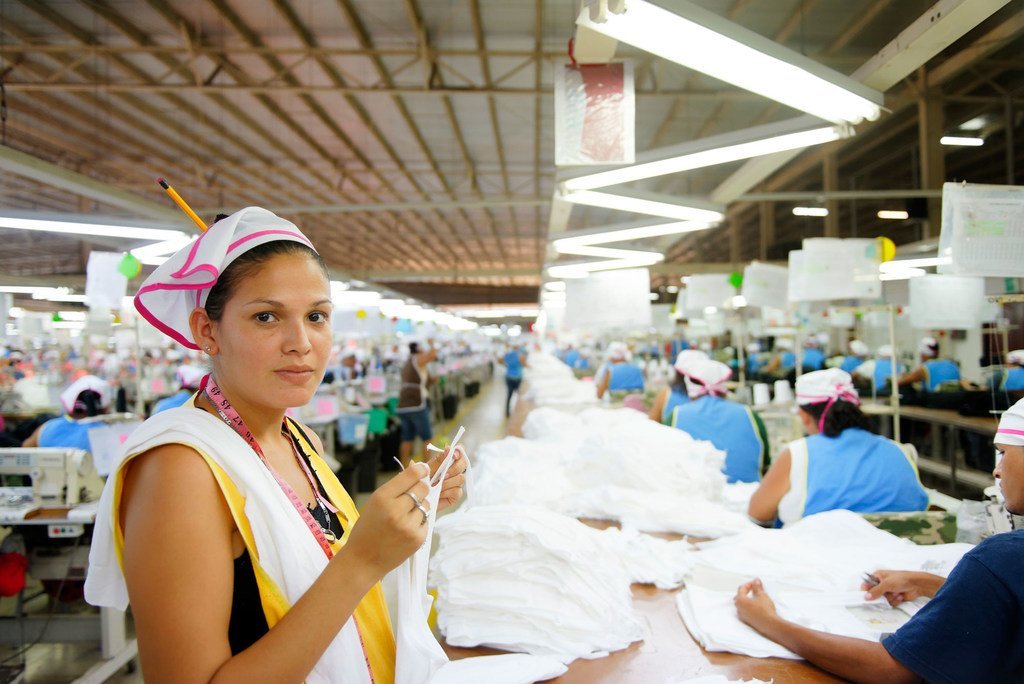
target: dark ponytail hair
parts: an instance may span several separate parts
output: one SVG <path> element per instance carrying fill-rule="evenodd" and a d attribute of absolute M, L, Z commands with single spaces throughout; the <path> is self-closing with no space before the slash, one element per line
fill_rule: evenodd
<path fill-rule="evenodd" d="M 77 395 L 72 411 L 72 413 L 81 417 L 92 417 L 102 413 L 103 408 L 101 402 L 101 398 L 100 394 L 92 390 L 84 390 Z"/>
<path fill-rule="evenodd" d="M 849 428 L 857 428 L 871 432 L 869 420 L 856 404 L 840 399 L 830 406 L 826 415 L 821 433 L 828 437 L 836 437 Z M 811 416 L 816 424 L 819 420 L 828 402 L 800 406 L 800 408 Z"/>
<path fill-rule="evenodd" d="M 681 373 L 676 369 L 673 368 L 674 376 L 671 386 L 672 390 L 679 392 L 685 395 L 687 391 L 685 380 L 685 375 Z"/>
<path fill-rule="evenodd" d="M 321 269 L 325 277 L 330 279 L 325 262 L 313 249 L 303 243 L 291 240 L 276 240 L 259 245 L 237 257 L 220 275 L 209 293 L 204 307 L 210 320 L 218 321 L 222 318 L 224 307 L 232 295 L 239 281 L 255 272 L 262 264 L 279 255 L 305 255 L 314 260 Z"/>

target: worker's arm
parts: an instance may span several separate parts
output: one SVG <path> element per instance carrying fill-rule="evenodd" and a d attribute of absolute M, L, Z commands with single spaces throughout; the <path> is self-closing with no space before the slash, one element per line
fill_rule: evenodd
<path fill-rule="evenodd" d="M 306 677 L 369 589 L 385 574 L 417 549 L 425 536 L 421 512 L 409 506 L 408 490 L 425 500 L 428 487 L 417 479 L 425 475 L 425 468 L 414 465 L 374 492 L 344 546 L 305 593 L 270 631 L 242 653 L 232 656 L 228 637 L 234 582 L 234 557 L 242 551 L 229 510 L 209 466 L 191 449 L 181 445 L 165 445 L 141 454 L 127 468 L 120 519 L 124 534 L 124 571 L 137 632 L 141 662 L 146 682 L 208 682 L 301 681 Z"/>
<path fill-rule="evenodd" d="M 889 684 L 909 684 L 920 681 L 918 676 L 900 662 L 893 658 L 881 643 L 825 633 L 803 627 L 783 619 L 777 614 L 774 604 L 765 591 L 760 580 L 753 580 L 740 587 L 734 600 L 739 618 L 762 635 L 778 643 L 817 666 L 850 681 L 857 682 L 885 682 Z"/>
<path fill-rule="evenodd" d="M 597 396 L 600 400 L 604 395 L 607 390 L 611 373 L 610 369 L 607 369 L 602 375 L 597 387 Z"/>
<path fill-rule="evenodd" d="M 662 416 L 667 399 L 671 391 L 670 387 L 665 387 L 656 395 L 649 413 L 650 419 L 660 423 L 662 422 Z"/>
<path fill-rule="evenodd" d="M 775 354 L 765 367 L 764 366 L 761 372 L 765 374 L 774 374 L 778 372 L 781 366 L 781 355 Z"/>
<path fill-rule="evenodd" d="M 906 601 L 911 601 L 919 597 L 933 597 L 943 585 L 945 581 L 943 577 L 925 572 L 909 571 L 875 570 L 872 574 L 881 581 L 876 586 L 861 585 L 866 592 L 866 598 L 873 600 L 883 597 L 894 607 Z"/>
<path fill-rule="evenodd" d="M 927 372 L 924 366 L 920 366 L 915 369 L 906 373 L 904 373 L 898 377 L 898 385 L 903 386 L 926 380 Z"/>
<path fill-rule="evenodd" d="M 39 439 L 43 425 L 39 425 L 33 432 L 30 436 L 23 441 L 22 447 L 27 448 L 38 447 L 39 443 Z"/>
<path fill-rule="evenodd" d="M 790 489 L 790 469 L 791 459 L 790 452 L 786 448 L 772 463 L 757 489 L 751 497 L 748 507 L 748 517 L 766 526 L 772 525 L 778 516 L 778 508 L 781 500 Z"/>

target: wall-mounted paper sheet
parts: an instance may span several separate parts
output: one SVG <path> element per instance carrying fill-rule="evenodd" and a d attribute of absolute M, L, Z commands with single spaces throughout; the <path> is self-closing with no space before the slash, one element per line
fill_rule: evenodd
<path fill-rule="evenodd" d="M 622 329 L 648 329 L 651 325 L 650 278 L 648 268 L 636 269 L 626 269 L 594 273 L 584 279 L 574 279 L 566 281 L 566 302 L 564 324 L 567 329 L 576 331 Z"/>
<path fill-rule="evenodd" d="M 688 311 L 700 315 L 707 307 L 714 307 L 720 309 L 727 305 L 737 293 L 735 287 L 730 283 L 728 274 L 704 274 L 690 276 L 686 289 L 686 306 Z"/>
<path fill-rule="evenodd" d="M 789 271 L 787 267 L 755 262 L 745 266 L 742 289 L 742 294 L 746 301 L 748 306 L 772 306 L 776 307 L 787 301 Z"/>
<path fill-rule="evenodd" d="M 916 329 L 970 329 L 978 327 L 982 322 L 983 311 L 987 309 L 984 278 L 978 277 L 942 275 L 931 275 L 909 279 L 910 319 L 912 327 Z"/>
<path fill-rule="evenodd" d="M 1009 277 L 1024 277 L 1024 186 L 1008 186 L 944 183 L 943 188 L 942 221 L 939 255 L 951 257 L 951 263 L 938 266 L 940 274 Z"/>

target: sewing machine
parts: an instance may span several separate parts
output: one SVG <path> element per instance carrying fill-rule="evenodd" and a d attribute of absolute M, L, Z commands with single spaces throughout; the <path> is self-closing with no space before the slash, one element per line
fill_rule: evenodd
<path fill-rule="evenodd" d="M 3 448 L 0 452 L 0 523 L 9 519 L 20 520 L 29 512 L 38 508 L 50 507 L 71 508 L 82 502 L 98 499 L 103 483 L 94 467 L 89 453 L 78 449 L 58 448 Z"/>

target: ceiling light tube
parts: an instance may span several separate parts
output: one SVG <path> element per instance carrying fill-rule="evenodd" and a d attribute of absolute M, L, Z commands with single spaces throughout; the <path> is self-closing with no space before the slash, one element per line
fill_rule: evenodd
<path fill-rule="evenodd" d="M 880 219 L 905 220 L 909 218 L 909 212 L 902 210 L 881 210 L 877 212 L 877 217 Z"/>
<path fill-rule="evenodd" d="M 653 263 L 663 260 L 665 256 L 661 253 L 639 250 L 608 248 L 604 247 L 569 245 L 563 245 L 555 248 L 559 253 L 602 258 L 619 259 L 640 259 L 649 260 Z"/>
<path fill-rule="evenodd" d="M 608 193 L 585 190 L 566 193 L 562 198 L 568 202 L 623 211 L 677 219 L 683 221 L 718 222 L 724 218 L 724 214 L 720 211 L 689 206 L 640 196 Z"/>
<path fill-rule="evenodd" d="M 903 280 L 926 275 L 926 271 L 920 268 L 907 268 L 888 272 L 879 273 L 879 280 L 884 281 Z"/>
<path fill-rule="evenodd" d="M 976 147 L 984 145 L 984 139 L 976 137 L 954 136 L 944 136 L 940 138 L 940 144 L 947 146 L 965 146 Z"/>
<path fill-rule="evenodd" d="M 566 290 L 566 286 L 565 282 L 561 281 L 551 281 L 544 283 L 544 289 L 550 292 L 563 292 Z"/>
<path fill-rule="evenodd" d="M 792 213 L 797 216 L 812 217 L 824 217 L 828 216 L 828 209 L 824 207 L 801 207 L 799 206 L 792 209 Z"/>
<path fill-rule="evenodd" d="M 594 245 L 625 241 L 636 240 L 708 229 L 714 226 L 715 222 L 689 221 L 680 221 L 646 226 L 645 222 L 617 224 L 592 231 L 581 231 L 577 234 L 555 240 L 552 244 L 557 251 L 560 245 Z"/>
<path fill-rule="evenodd" d="M 836 126 L 822 127 L 814 117 L 801 117 L 794 120 L 801 127 L 806 129 L 809 121 L 815 125 L 809 130 L 779 134 L 771 133 L 771 126 L 762 126 L 713 137 L 643 155 L 637 160 L 642 162 L 625 167 L 567 179 L 561 185 L 568 192 L 593 189 L 696 169 L 834 141 L 846 136 L 848 128 Z M 725 141 L 741 139 L 730 144 Z"/>
<path fill-rule="evenodd" d="M 629 0 L 623 15 L 609 15 L 603 23 L 593 22 L 585 10 L 578 15 L 577 24 L 671 61 L 829 121 L 855 123 L 878 118 L 883 100 L 881 93 L 758 34 L 685 0 L 674 0 L 679 15 L 642 0 Z"/>
<path fill-rule="evenodd" d="M 46 220 L 29 219 L 0 216 L 0 228 L 34 231 L 51 232 L 100 237 L 111 237 L 135 240 L 143 240 L 164 241 L 187 236 L 181 231 L 140 227 Z"/>
<path fill-rule="evenodd" d="M 952 258 L 947 256 L 945 257 L 936 257 L 913 259 L 896 260 L 884 262 L 879 265 L 880 272 L 895 272 L 908 269 L 916 269 L 952 264 Z"/>

